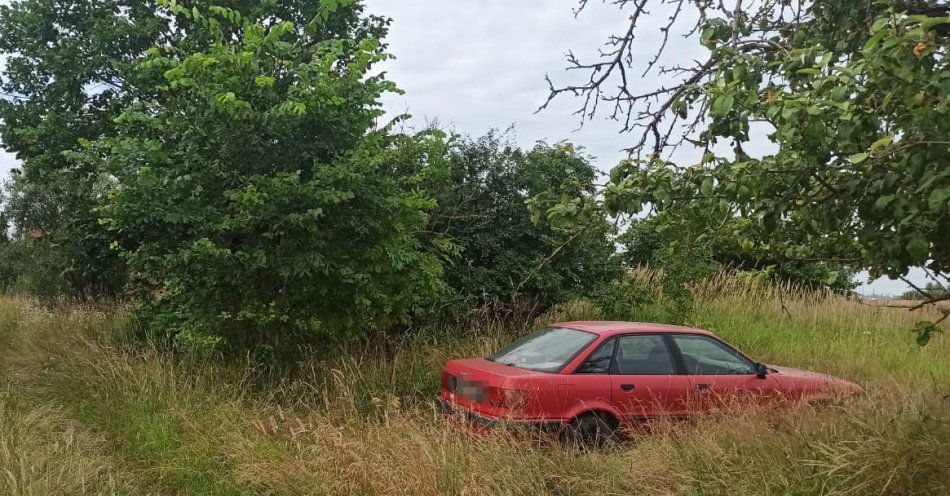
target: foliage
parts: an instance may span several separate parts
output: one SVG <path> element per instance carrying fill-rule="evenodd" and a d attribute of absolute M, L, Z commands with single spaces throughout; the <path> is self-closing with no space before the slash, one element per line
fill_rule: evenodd
<path fill-rule="evenodd" d="M 595 319 L 641 322 L 659 322 L 682 325 L 687 324 L 695 303 L 692 292 L 687 289 L 681 280 L 660 277 L 648 284 L 632 275 L 625 275 L 600 286 L 590 294 L 590 301 L 596 308 Z"/>
<path fill-rule="evenodd" d="M 0 244 L 0 290 L 14 290 L 26 292 L 49 304 L 61 296 L 71 294 L 71 288 L 66 283 L 62 268 L 68 264 L 58 246 L 52 245 L 48 240 L 18 239 L 5 244 Z"/>
<path fill-rule="evenodd" d="M 429 231 L 439 234 L 443 242 L 451 244 L 452 252 L 445 257 L 447 268 L 445 276 L 449 289 L 449 308 L 486 305 L 499 306 L 509 305 L 516 297 L 527 299 L 542 309 L 588 292 L 616 275 L 617 267 L 611 238 L 612 227 L 601 214 L 589 219 L 584 226 L 574 230 L 564 229 L 543 219 L 533 218 L 525 202 L 551 191 L 562 191 L 566 194 L 589 199 L 593 193 L 596 170 L 589 160 L 568 145 L 549 145 L 540 143 L 530 150 L 524 151 L 504 142 L 502 136 L 492 132 L 476 140 L 457 137 L 452 141 L 445 167 L 432 176 L 427 185 L 438 205 L 433 214 Z M 557 197 L 540 199 L 544 207 L 553 205 Z"/>
<path fill-rule="evenodd" d="M 10 199 L 5 209 L 16 232 L 22 237 L 30 233 L 44 236 L 44 243 L 20 243 L 20 252 L 26 257 L 45 259 L 51 278 L 41 277 L 56 288 L 80 296 L 118 292 L 124 283 L 124 269 L 116 256 L 108 252 L 108 237 L 91 211 L 102 199 L 95 187 L 97 171 L 68 162 L 62 152 L 76 148 L 78 139 L 98 136 L 109 131 L 118 109 L 133 98 L 125 72 L 131 62 L 158 38 L 160 32 L 168 27 L 145 0 L 107 0 L 52 2 L 41 0 L 24 0 L 0 6 L 0 51 L 6 58 L 0 85 L 0 128 L 4 147 L 23 162 L 22 172 L 10 182 Z M 21 264 L 22 278 L 34 278 L 31 265 Z M 47 254 L 35 250 L 55 250 Z"/>
<path fill-rule="evenodd" d="M 627 32 L 611 37 L 599 60 L 583 62 L 571 55 L 568 64 L 589 74 L 587 82 L 551 88 L 551 99 L 566 93 L 584 96 L 580 115 L 591 119 L 600 104 L 609 105 L 628 131 L 638 131 L 629 158 L 615 168 L 604 194 L 604 208 L 613 213 L 638 213 L 647 205 L 656 213 L 689 204 L 724 210 L 751 227 L 741 230 L 751 244 L 765 239 L 768 259 L 823 260 L 868 269 L 872 276 L 904 277 L 910 267 L 922 266 L 935 278 L 950 282 L 950 140 L 950 69 L 947 58 L 950 6 L 938 1 L 771 1 L 715 5 L 701 0 L 678 2 L 661 26 L 661 44 L 654 60 L 631 56 L 634 40 L 643 34 L 642 19 L 660 2 L 618 1 L 619 7 L 632 9 Z M 693 65 L 663 65 L 666 41 L 680 29 L 691 31 L 709 56 Z M 645 75 L 657 67 L 673 82 L 639 92 L 633 70 Z M 774 151 L 755 158 L 746 151 L 756 129 L 766 130 Z M 697 162 L 683 163 L 665 159 L 682 144 L 696 145 L 703 155 Z"/>
<path fill-rule="evenodd" d="M 9 225 L 4 207 L 4 194 L 2 189 L 0 189 L 0 291 L 4 291 L 11 286 L 16 277 L 10 257 L 10 251 Z"/>
<path fill-rule="evenodd" d="M 912 329 L 916 336 L 916 343 L 920 346 L 926 346 L 935 335 L 941 334 L 945 331 L 932 321 L 917 321 Z"/>
<path fill-rule="evenodd" d="M 399 136 L 371 130 L 380 114 L 378 97 L 396 88 L 381 76 L 369 73 L 374 63 L 386 58 L 377 39 L 364 32 L 357 17 L 328 30 L 339 14 L 325 2 L 310 23 L 274 22 L 270 10 L 254 20 L 245 12 L 222 8 L 186 9 L 172 2 L 165 4 L 176 19 L 191 20 L 197 38 L 213 40 L 204 50 L 186 51 L 174 46 L 155 46 L 137 69 L 136 78 L 159 81 L 149 98 L 132 103 L 116 120 L 115 135 L 83 143 L 83 150 L 69 155 L 75 162 L 104 172 L 107 202 L 96 211 L 113 240 L 112 246 L 128 264 L 138 296 L 149 302 L 143 311 L 153 330 L 192 347 L 210 348 L 219 343 L 278 344 L 287 336 L 299 333 L 339 337 L 377 323 L 402 318 L 440 289 L 441 264 L 422 248 L 417 233 L 426 227 L 433 202 L 418 189 L 428 155 L 440 156 L 441 135 Z"/>
<path fill-rule="evenodd" d="M 423 308 L 453 311 L 477 305 L 506 305 L 523 298 L 542 308 L 589 291 L 617 273 L 610 227 L 602 213 L 588 218 L 581 229 L 569 229 L 532 216 L 524 202 L 547 208 L 557 204 L 558 196 L 538 196 L 556 190 L 592 203 L 595 168 L 569 145 L 517 150 L 492 135 L 475 142 L 428 132 L 415 136 L 394 135 L 390 129 L 372 130 L 381 114 L 378 97 L 397 88 L 370 69 L 386 57 L 381 42 L 389 20 L 365 15 L 359 2 L 226 0 L 213 6 L 190 2 L 130 0 L 52 3 L 41 0 L 22 0 L 0 8 L 0 50 L 9 55 L 2 90 L 13 98 L 0 104 L 4 145 L 23 161 L 23 171 L 9 184 L 7 208 L 16 240 L 6 249 L 5 284 L 34 292 L 91 296 L 128 292 L 143 303 L 139 311 L 151 331 L 197 349 L 216 349 L 222 342 L 272 345 L 291 333 L 339 335 L 402 319 Z M 443 277 L 442 263 L 452 269 Z"/>
<path fill-rule="evenodd" d="M 7 244 L 10 240 L 9 231 L 10 231 L 10 227 L 7 214 L 4 208 L 4 193 L 2 189 L 0 189 L 0 246 Z"/>
<path fill-rule="evenodd" d="M 111 238 L 98 224 L 98 216 L 90 209 L 90 199 L 96 203 L 102 196 L 102 188 L 94 183 L 82 181 L 70 185 L 67 181 L 37 182 L 30 181 L 21 173 L 16 172 L 6 186 L 8 198 L 4 206 L 14 228 L 2 263 L 7 287 L 14 287 L 48 299 L 64 296 L 83 298 L 114 296 L 122 291 L 126 281 L 125 267 L 116 253 L 107 249 Z"/>
<path fill-rule="evenodd" d="M 156 95 L 155 87 L 163 81 L 162 75 L 135 70 L 154 46 L 173 47 L 185 54 L 205 48 L 212 41 L 210 32 L 201 26 L 201 19 L 186 15 L 172 16 L 152 0 L 19 0 L 0 6 L 0 53 L 6 58 L 0 84 L 0 131 L 3 146 L 23 162 L 21 173 L 11 183 L 11 198 L 6 210 L 15 234 L 42 233 L 45 243 L 20 243 L 24 256 L 46 259 L 60 276 L 48 281 L 71 295 L 86 296 L 117 294 L 124 289 L 127 270 L 117 252 L 109 250 L 111 236 L 100 223 L 94 210 L 105 203 L 101 174 L 95 164 L 69 160 L 63 152 L 76 151 L 81 140 L 116 134 L 115 118 L 132 102 L 147 101 Z M 319 14 L 324 20 L 310 27 L 326 38 L 341 37 L 349 33 L 358 33 L 358 38 L 378 38 L 385 30 L 386 19 L 361 15 L 362 5 L 349 2 L 222 0 L 214 3 L 226 12 L 243 12 L 244 17 L 277 23 L 289 21 L 303 27 Z M 232 36 L 241 24 L 217 23 L 223 35 Z M 31 267 L 22 263 L 20 270 L 29 271 Z"/>
<path fill-rule="evenodd" d="M 662 211 L 648 218 L 632 220 L 629 227 L 617 240 L 623 251 L 622 257 L 627 267 L 649 266 L 663 269 L 668 260 L 677 261 L 681 259 L 676 252 L 689 252 L 696 264 L 711 263 L 720 267 L 734 270 L 760 272 L 766 278 L 790 283 L 797 286 L 815 289 L 826 287 L 836 291 L 847 292 L 855 288 L 854 276 L 855 271 L 843 264 L 834 261 L 785 258 L 779 251 L 770 249 L 769 240 L 759 232 L 749 232 L 758 226 L 747 219 L 734 217 L 727 212 L 710 207 L 695 205 L 684 205 Z M 701 277 L 706 274 L 700 270 L 695 276 Z M 782 242 L 773 235 L 771 242 Z"/>
<path fill-rule="evenodd" d="M 918 300 L 925 301 L 932 298 L 938 298 L 943 296 L 949 291 L 937 283 L 931 282 L 927 284 L 920 290 L 915 289 L 909 290 L 901 294 L 899 298 L 903 300 Z"/>

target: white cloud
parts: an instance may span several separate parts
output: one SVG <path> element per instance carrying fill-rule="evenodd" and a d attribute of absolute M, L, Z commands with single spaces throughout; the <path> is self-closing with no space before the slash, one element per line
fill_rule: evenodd
<path fill-rule="evenodd" d="M 566 81 L 564 54 L 569 50 L 591 54 L 603 44 L 609 34 L 624 29 L 628 21 L 626 13 L 613 7 L 593 4 L 575 20 L 572 10 L 578 3 L 574 0 L 561 0 L 529 3 L 506 0 L 482 0 L 478 2 L 405 0 L 398 1 L 369 0 L 368 11 L 395 19 L 387 42 L 397 59 L 384 65 L 390 76 L 408 94 L 387 96 L 385 103 L 391 113 L 410 112 L 418 126 L 435 119 L 466 134 L 480 135 L 494 127 L 504 128 L 514 123 L 520 143 L 528 147 L 538 140 L 556 141 L 567 140 L 586 147 L 588 152 L 598 157 L 600 169 L 607 170 L 624 156 L 622 149 L 630 145 L 632 136 L 619 134 L 617 123 L 606 119 L 606 108 L 597 119 L 578 130 L 579 118 L 571 114 L 581 102 L 567 97 L 555 101 L 547 110 L 536 114 L 537 108 L 545 101 L 548 92 L 544 77 L 548 73 L 557 81 Z M 644 36 L 634 53 L 647 58 L 659 41 L 656 37 Z"/>

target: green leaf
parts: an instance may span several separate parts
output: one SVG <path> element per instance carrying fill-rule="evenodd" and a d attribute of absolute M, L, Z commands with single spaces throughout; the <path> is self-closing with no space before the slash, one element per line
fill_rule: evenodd
<path fill-rule="evenodd" d="M 868 158 L 868 154 L 864 152 L 862 152 L 850 156 L 850 162 L 854 164 L 858 164 L 863 162 Z"/>
<path fill-rule="evenodd" d="M 877 140 L 871 144 L 870 149 L 875 150 L 881 147 L 886 146 L 891 144 L 893 140 L 893 135 L 889 134 Z"/>
<path fill-rule="evenodd" d="M 906 246 L 906 250 L 910 256 L 917 260 L 921 260 L 926 259 L 930 252 L 930 244 L 923 236 L 916 236 L 909 241 Z"/>
<path fill-rule="evenodd" d="M 186 73 L 185 69 L 180 66 L 178 66 L 164 72 L 163 76 L 167 82 L 174 82 L 184 77 Z"/>
<path fill-rule="evenodd" d="M 274 86 L 275 78 L 270 76 L 260 75 L 255 78 L 255 84 L 261 87 L 265 87 L 265 88 Z"/>
<path fill-rule="evenodd" d="M 916 342 L 918 346 L 922 347 L 927 345 L 935 334 L 943 333 L 943 329 L 939 328 L 933 321 L 917 321 L 912 329 L 912 332 L 916 333 Z"/>
<path fill-rule="evenodd" d="M 890 19 L 889 16 L 885 15 L 877 18 L 873 23 L 871 28 L 871 32 L 875 34 L 881 30 Z M 884 2 L 878 2 L 882 4 L 887 4 Z"/>
<path fill-rule="evenodd" d="M 886 108 L 889 104 L 893 98 L 895 94 L 892 90 L 886 94 L 882 100 L 881 105 L 882 108 Z"/>
<path fill-rule="evenodd" d="M 948 200 L 950 200 L 950 187 L 946 187 L 942 188 L 938 188 L 933 190 L 930 195 L 928 201 L 929 210 L 932 212 L 940 212 L 948 207 Z"/>
<path fill-rule="evenodd" d="M 707 176 L 703 180 L 701 184 L 700 191 L 703 196 L 708 197 L 712 195 L 713 185 L 713 179 Z"/>
<path fill-rule="evenodd" d="M 734 97 L 730 94 L 725 94 L 714 99 L 711 105 L 711 113 L 716 116 L 723 116 L 727 114 L 731 111 L 734 104 Z"/>
<path fill-rule="evenodd" d="M 248 48 L 253 48 L 259 45 L 264 40 L 264 28 L 258 24 L 250 25 L 244 29 L 243 41 L 243 45 Z"/>
<path fill-rule="evenodd" d="M 879 197 L 875 203 L 875 208 L 880 210 L 885 208 L 894 200 L 894 195 L 884 195 Z"/>
<path fill-rule="evenodd" d="M 876 48 L 878 43 L 888 34 L 887 30 L 883 29 L 877 29 L 874 33 L 866 42 L 862 49 L 863 52 L 870 52 L 874 48 Z M 878 19 L 878 21 L 886 21 L 886 19 Z"/>

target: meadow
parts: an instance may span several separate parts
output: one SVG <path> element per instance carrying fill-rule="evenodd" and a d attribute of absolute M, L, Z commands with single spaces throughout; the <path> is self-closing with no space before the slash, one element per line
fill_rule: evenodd
<path fill-rule="evenodd" d="M 759 412 L 666 425 L 649 434 L 592 452 L 500 435 L 473 437 L 447 425 L 432 406 L 440 368 L 448 358 L 485 355 L 515 337 L 549 321 L 601 317 L 600 310 L 583 300 L 566 304 L 532 321 L 516 322 L 475 314 L 460 328 L 422 329 L 395 337 L 391 335 L 305 352 L 292 370 L 268 371 L 249 360 L 221 360 L 179 355 L 129 338 L 135 326 L 123 305 L 60 305 L 51 309 L 19 295 L 0 296 L 0 495 L 401 495 L 405 494 L 514 495 L 950 495 L 950 335 L 936 335 L 927 347 L 918 347 L 909 329 L 929 313 L 874 306 L 828 294 L 815 294 L 719 276 L 695 288 L 696 301 L 684 321 L 714 331 L 758 360 L 835 374 L 864 386 L 866 397 L 820 408 L 803 407 L 790 412 Z M 662 320 L 662 302 L 635 311 L 632 318 Z"/>

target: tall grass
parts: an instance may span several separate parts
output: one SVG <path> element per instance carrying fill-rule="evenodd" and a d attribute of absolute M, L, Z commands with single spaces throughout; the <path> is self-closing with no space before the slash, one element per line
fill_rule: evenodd
<path fill-rule="evenodd" d="M 2 384 L 0 388 L 0 495 L 9 496 L 87 495 L 102 496 L 120 494 L 154 494 L 143 485 L 135 472 L 122 470 L 103 441 L 90 433 L 79 429 L 75 422 L 67 418 L 60 407 L 50 402 L 39 403 L 23 397 L 11 384 Z"/>
<path fill-rule="evenodd" d="M 36 372 L 35 367 L 44 365 L 53 357 L 46 354 L 41 362 L 38 357 L 19 353 L 24 334 L 34 329 L 30 325 L 35 322 L 26 315 L 32 312 L 30 302 L 24 299 L 2 298 L 0 302 L 0 496 L 35 496 L 64 495 L 103 496 L 121 494 L 137 494 L 145 496 L 156 493 L 145 486 L 134 471 L 125 470 L 113 455 L 107 443 L 96 433 L 83 429 L 81 425 L 67 416 L 60 402 L 43 400 L 27 392 L 34 386 L 31 375 Z"/>
<path fill-rule="evenodd" d="M 147 494 L 216 494 L 319 495 L 356 494 L 761 495 L 950 495 L 950 336 L 937 336 L 927 348 L 917 348 L 908 329 L 923 315 L 720 276 L 696 288 L 695 309 L 680 318 L 694 325 L 710 328 L 754 356 L 770 363 L 809 368 L 840 375 L 866 386 L 868 397 L 818 410 L 804 407 L 777 415 L 751 411 L 740 416 L 661 426 L 654 433 L 592 453 L 497 434 L 473 437 L 447 426 L 431 406 L 441 366 L 450 357 L 483 356 L 531 327 L 558 320 L 603 317 L 588 301 L 566 304 L 528 325 L 507 325 L 491 319 L 474 320 L 463 330 L 437 330 L 314 352 L 292 372 L 276 377 L 259 374 L 247 364 L 224 364 L 176 356 L 127 341 L 127 317 L 122 308 L 39 310 L 26 299 L 0 298 L 0 475 L 14 473 L 17 486 L 0 484 L 0 494 Z"/>

